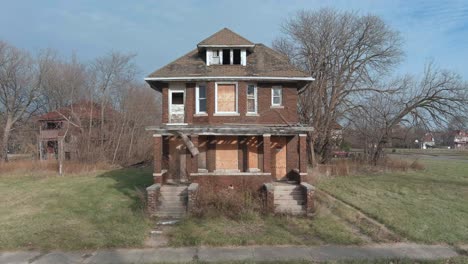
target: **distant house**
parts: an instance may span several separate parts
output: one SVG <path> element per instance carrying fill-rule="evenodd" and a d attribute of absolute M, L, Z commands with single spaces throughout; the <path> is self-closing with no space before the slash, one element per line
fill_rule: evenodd
<path fill-rule="evenodd" d="M 468 132 L 466 131 L 460 130 L 456 130 L 451 133 L 451 140 L 450 140 L 454 149 L 468 149 Z"/>
<path fill-rule="evenodd" d="M 421 141 L 421 148 L 424 149 L 431 148 L 435 147 L 435 140 L 433 135 L 431 134 L 433 133 L 426 133 L 423 137 Z"/>
<path fill-rule="evenodd" d="M 86 129 L 87 135 L 92 142 L 97 142 L 100 138 L 99 126 L 101 118 L 101 108 L 100 104 L 88 101 L 80 101 L 69 106 L 60 108 L 37 117 L 37 121 L 39 125 L 38 144 L 39 160 L 53 160 L 61 157 L 66 160 L 75 159 L 78 151 L 78 140 L 84 129 Z M 116 113 L 113 109 L 107 108 L 105 112 L 106 118 Z M 91 123 L 91 128 L 89 128 Z"/>

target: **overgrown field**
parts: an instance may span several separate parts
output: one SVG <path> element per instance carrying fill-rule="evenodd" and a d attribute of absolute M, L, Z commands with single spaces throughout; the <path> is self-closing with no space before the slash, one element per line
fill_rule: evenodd
<path fill-rule="evenodd" d="M 141 191 L 152 182 L 151 171 L 146 169 L 124 169 L 107 172 L 80 175 L 55 176 L 35 175 L 31 173 L 16 175 L 1 174 L 0 179 L 0 249 L 73 249 L 119 247 L 135 247 L 142 246 L 150 227 L 150 222 L 145 218 L 142 208 Z"/>

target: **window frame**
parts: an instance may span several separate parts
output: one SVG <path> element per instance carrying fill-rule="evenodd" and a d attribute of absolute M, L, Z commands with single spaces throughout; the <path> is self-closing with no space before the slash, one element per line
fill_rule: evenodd
<path fill-rule="evenodd" d="M 238 82 L 215 82 L 215 114 L 220 115 L 239 115 L 238 100 Z M 236 93 L 235 102 L 235 111 L 233 112 L 222 112 L 218 111 L 218 85 L 221 84 L 234 84 L 235 86 L 235 95 Z"/>
<path fill-rule="evenodd" d="M 258 89 L 256 84 L 254 83 L 247 83 L 246 96 L 246 113 L 249 114 L 258 114 Z M 248 92 L 249 86 L 253 86 L 254 88 L 254 102 L 255 110 L 254 112 L 250 112 L 248 108 L 249 95 Z M 252 99 L 251 97 L 250 99 Z"/>
<path fill-rule="evenodd" d="M 195 95 L 195 106 L 196 104 L 195 113 L 198 114 L 207 114 L 207 109 L 204 111 L 200 111 L 200 99 L 201 99 L 199 95 L 200 86 L 204 86 L 205 88 L 205 108 L 207 108 L 207 84 L 203 82 L 204 83 L 198 83 L 196 84 Z"/>
<path fill-rule="evenodd" d="M 271 106 L 274 107 L 279 107 L 283 106 L 283 87 L 280 85 L 274 85 L 276 86 L 272 86 L 271 91 Z M 280 93 L 279 97 L 280 101 L 279 104 L 275 103 L 274 102 L 274 98 L 279 96 L 275 96 L 274 94 L 274 90 L 277 89 L 279 89 Z"/>

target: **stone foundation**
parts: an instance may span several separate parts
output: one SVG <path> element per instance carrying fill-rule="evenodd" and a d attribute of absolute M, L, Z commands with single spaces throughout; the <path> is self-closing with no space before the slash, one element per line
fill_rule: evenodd
<path fill-rule="evenodd" d="M 273 213 L 275 212 L 274 199 L 274 184 L 272 183 L 266 183 L 265 185 L 264 183 L 265 202 L 264 206 L 265 206 L 264 210 L 268 213 Z"/>
<path fill-rule="evenodd" d="M 158 208 L 159 202 L 159 198 L 161 185 L 159 184 L 154 184 L 146 188 L 147 194 L 147 211 L 150 216 L 152 216 L 156 215 Z"/>
<path fill-rule="evenodd" d="M 315 211 L 315 195 L 314 197 L 315 191 L 315 187 L 307 183 L 303 182 L 300 184 L 304 191 L 304 195 L 306 196 L 306 214 L 309 215 L 314 213 Z"/>
<path fill-rule="evenodd" d="M 244 173 L 229 173 L 217 172 L 215 173 L 192 173 L 190 176 L 190 181 L 194 183 L 198 183 L 200 186 L 200 188 L 229 189 L 236 189 L 256 191 L 260 191 L 263 187 L 264 183 L 272 182 L 272 178 L 271 173 L 256 173 L 252 172 Z"/>
<path fill-rule="evenodd" d="M 197 183 L 192 183 L 188 186 L 187 191 L 188 191 L 187 210 L 188 214 L 193 214 L 194 209 L 196 205 L 197 197 L 199 189 L 199 184 Z"/>

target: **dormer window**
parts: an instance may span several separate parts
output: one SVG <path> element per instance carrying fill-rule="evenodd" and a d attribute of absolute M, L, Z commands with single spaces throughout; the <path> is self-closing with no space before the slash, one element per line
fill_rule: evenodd
<path fill-rule="evenodd" d="M 246 66 L 246 61 L 247 53 L 246 49 L 232 48 L 227 48 L 219 49 L 213 48 L 215 49 L 207 49 L 206 56 L 206 62 L 208 66 L 211 65 L 241 65 Z"/>

